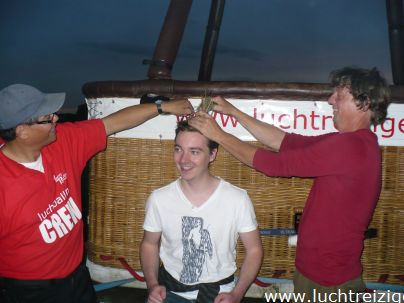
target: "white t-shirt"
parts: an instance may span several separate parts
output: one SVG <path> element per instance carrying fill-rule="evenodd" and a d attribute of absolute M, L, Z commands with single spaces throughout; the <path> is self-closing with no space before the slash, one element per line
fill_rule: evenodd
<path fill-rule="evenodd" d="M 148 232 L 162 232 L 160 251 L 160 257 L 167 271 L 176 279 L 182 283 L 189 285 L 214 282 L 224 279 L 236 271 L 236 246 L 239 233 L 249 232 L 257 229 L 257 222 L 253 206 L 247 192 L 221 179 L 219 185 L 207 201 L 199 207 L 195 207 L 186 197 L 182 191 L 179 179 L 152 192 L 147 201 L 145 221 L 143 227 Z"/>
<path fill-rule="evenodd" d="M 42 160 L 42 156 L 40 153 L 40 155 L 36 161 L 33 162 L 19 163 L 30 169 L 36 170 L 41 172 L 44 173 L 43 161 Z"/>

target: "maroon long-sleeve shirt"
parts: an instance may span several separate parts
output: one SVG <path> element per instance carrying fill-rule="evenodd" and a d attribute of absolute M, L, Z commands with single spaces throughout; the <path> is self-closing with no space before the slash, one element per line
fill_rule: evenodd
<path fill-rule="evenodd" d="M 381 154 L 376 135 L 369 130 L 364 129 L 353 132 L 345 133 L 334 133 L 312 137 L 293 134 L 286 134 L 278 154 L 264 149 L 258 149 L 254 157 L 253 164 L 254 168 L 269 176 L 302 177 L 314 177 L 314 182 L 306 202 L 299 228 L 296 258 L 296 267 L 303 275 L 320 284 L 327 286 L 338 285 L 360 276 L 362 271 L 362 266 L 360 260 L 363 247 L 364 234 L 371 220 L 381 189 Z"/>

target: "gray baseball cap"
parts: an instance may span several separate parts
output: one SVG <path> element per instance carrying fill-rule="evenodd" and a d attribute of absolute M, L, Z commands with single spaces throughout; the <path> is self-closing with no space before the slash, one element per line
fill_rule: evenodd
<path fill-rule="evenodd" d="M 23 84 L 14 84 L 5 88 L 0 91 L 0 129 L 6 129 L 11 128 L 28 121 L 32 118 L 45 115 L 51 114 L 58 111 L 62 106 L 65 100 L 65 93 L 56 93 L 46 94 L 31 86 Z"/>

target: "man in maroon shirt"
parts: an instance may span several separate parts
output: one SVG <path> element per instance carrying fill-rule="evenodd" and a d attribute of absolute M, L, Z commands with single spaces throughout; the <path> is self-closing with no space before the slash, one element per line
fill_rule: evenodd
<path fill-rule="evenodd" d="M 273 151 L 262 149 L 242 141 L 222 130 L 208 114 L 200 112 L 189 122 L 192 126 L 200 130 L 206 137 L 217 142 L 242 162 L 269 176 L 293 176 L 314 178 L 314 182 L 305 206 L 299 228 L 299 239 L 297 245 L 294 285 L 295 292 L 305 293 L 306 300 L 313 302 L 313 297 L 324 302 L 339 293 L 346 294 L 338 297 L 341 302 L 355 301 L 356 295 L 364 290 L 365 286 L 362 280 L 362 267 L 360 259 L 363 248 L 364 235 L 373 214 L 381 190 L 381 154 L 376 135 L 370 131 L 370 124 L 381 124 L 386 119 L 389 93 L 388 85 L 375 68 L 371 70 L 347 67 L 330 73 L 334 90 L 327 102 L 333 107 L 333 121 L 338 132 L 317 136 L 305 136 L 287 133 L 276 127 L 258 120 L 242 112 L 221 97 L 214 98 L 215 103 L 214 110 L 234 117 L 260 142 Z"/>

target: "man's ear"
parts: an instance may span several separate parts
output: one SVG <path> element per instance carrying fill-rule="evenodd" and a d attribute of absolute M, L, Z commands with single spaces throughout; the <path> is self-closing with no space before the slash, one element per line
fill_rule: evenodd
<path fill-rule="evenodd" d="M 28 130 L 27 125 L 25 125 L 21 124 L 23 125 L 18 125 L 16 128 L 16 138 L 19 138 L 24 140 L 28 138 Z"/>
<path fill-rule="evenodd" d="M 216 158 L 218 150 L 216 147 L 215 149 L 213 149 L 210 153 L 210 161 L 208 162 L 212 163 Z"/>
<path fill-rule="evenodd" d="M 370 104 L 370 98 L 367 93 L 363 93 L 358 96 L 358 100 L 360 101 L 360 107 L 359 107 L 363 112 L 367 112 L 365 111 L 369 110 Z"/>

